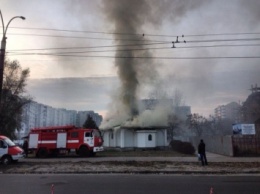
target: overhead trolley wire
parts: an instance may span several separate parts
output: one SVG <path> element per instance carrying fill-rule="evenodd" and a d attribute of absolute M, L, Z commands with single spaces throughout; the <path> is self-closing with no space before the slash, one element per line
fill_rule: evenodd
<path fill-rule="evenodd" d="M 77 54 L 84 53 L 90 53 L 107 52 L 122 52 L 139 51 L 147 50 L 164 49 L 173 49 L 170 47 L 161 47 L 159 48 L 142 48 L 134 49 L 114 50 L 103 50 L 87 51 L 76 51 L 64 52 L 54 53 L 56 52 L 48 53 L 28 53 L 12 52 L 14 51 L 8 52 L 8 53 L 16 55 L 26 55 L 43 54 L 74 54 L 79 53 Z"/>
<path fill-rule="evenodd" d="M 24 51 L 41 50 L 56 50 L 73 49 L 91 49 L 100 48 L 117 47 L 132 47 L 143 46 L 158 45 L 167 44 L 171 44 L 171 42 L 168 42 L 164 43 L 152 43 L 136 44 L 130 44 L 114 45 L 97 46 L 78 47 L 65 47 L 49 48 L 33 49 L 13 49 L 8 51 Z"/>
<path fill-rule="evenodd" d="M 130 41 L 137 42 L 146 42 L 163 43 L 167 43 L 170 41 L 161 40 L 157 40 L 139 39 L 122 39 L 116 38 L 118 39 L 108 38 L 101 38 L 91 37 L 75 36 L 71 36 L 55 35 L 37 34 L 28 34 L 12 33 L 7 34 L 9 35 L 13 35 L 32 36 L 48 37 L 57 38 L 66 38 L 85 39 L 101 40 L 118 41 L 125 41 L 132 42 Z M 237 38 L 233 39 L 225 39 L 199 40 L 181 40 L 174 43 L 194 43 L 211 42 L 217 42 L 236 41 L 259 41 L 260 39 L 260 38 Z M 175 38 L 173 41 L 174 42 Z M 182 38 L 181 36 L 180 38 Z"/>
<path fill-rule="evenodd" d="M 202 48 L 225 47 L 229 47 L 254 46 L 260 46 L 260 44 L 244 44 L 242 45 L 220 45 L 202 46 L 197 46 L 179 47 L 174 48 L 168 47 L 151 48 L 147 48 L 129 49 L 125 49 L 119 50 L 121 49 L 113 50 L 99 50 L 89 51 L 91 50 L 85 51 L 79 51 L 61 52 L 43 53 L 23 53 L 15 51 L 7 51 L 7 54 L 12 55 L 29 55 L 46 54 L 71 54 L 92 53 L 109 52 L 123 52 L 136 51 L 151 50 L 155 50 L 172 49 L 187 49 Z"/>
<path fill-rule="evenodd" d="M 259 41 L 260 39 L 260 38 L 240 38 L 242 39 L 236 38 L 238 39 L 221 39 L 205 40 L 197 40 L 185 41 L 188 43 L 198 43 L 213 42 L 223 42 L 238 41 Z"/>
<path fill-rule="evenodd" d="M 51 48 L 31 49 L 21 49 L 9 50 L 6 52 L 12 53 L 22 51 L 38 51 L 51 50 L 55 50 L 82 49 L 89 49 L 100 48 L 119 47 L 128 47 L 147 46 L 156 45 L 169 44 L 173 44 L 170 42 L 167 42 L 163 43 L 151 43 L 137 44 L 133 44 L 113 45 L 98 46 L 78 47 L 67 47 Z M 259 46 L 259 44 L 237 44 L 227 45 L 223 44 L 221 45 L 202 45 L 194 46 L 174 47 L 177 48 L 204 48 L 223 47 L 233 47 L 252 46 Z M 203 40 L 206 42 L 218 42 L 229 41 L 227 42 L 236 41 L 249 41 L 260 40 L 260 38 L 258 39 L 227 39 L 207 40 Z M 171 47 L 164 47 L 162 48 L 146 48 L 130 49 L 126 49 L 121 50 L 119 49 L 113 51 L 128 51 L 141 50 L 145 50 L 166 49 Z M 102 50 L 100 51 L 84 51 L 87 52 L 106 52 Z M 198 43 L 202 41 L 188 41 L 189 44 L 189 42 L 194 43 Z M 111 50 L 107 51 L 110 52 Z M 180 43 L 182 42 L 177 42 Z"/>
<path fill-rule="evenodd" d="M 67 57 L 72 57 L 89 58 L 109 58 L 126 59 L 195 59 L 193 60 L 200 59 L 259 59 L 260 57 L 260 56 L 227 56 L 205 57 L 159 57 L 153 56 L 155 57 L 146 56 L 148 57 L 144 56 L 140 57 L 136 56 L 103 56 L 85 55 L 77 55 L 53 54 L 55 53 L 51 54 L 39 53 L 34 55 L 49 56 Z"/>
<path fill-rule="evenodd" d="M 101 40 L 118 41 L 144 41 L 161 42 L 165 42 L 167 41 L 155 40 L 148 40 L 142 39 L 144 40 L 138 39 L 121 39 L 105 38 L 88 37 L 78 36 L 70 36 L 58 35 L 54 35 L 38 34 L 27 34 L 13 33 L 9 33 L 8 35 L 29 36 L 37 36 L 44 37 L 61 38 L 67 38 L 82 39 L 86 39 Z"/>
<path fill-rule="evenodd" d="M 135 33 L 117 32 L 112 32 L 96 31 L 78 30 L 59 29 L 49 28 L 42 28 L 24 27 L 10 27 L 8 28 L 27 30 L 33 30 L 52 31 L 68 32 L 79 33 L 86 33 L 99 34 L 118 35 L 137 36 L 145 36 L 164 37 L 174 37 L 178 36 L 180 37 L 183 35 L 176 35 L 158 34 L 148 34 L 144 32 L 145 33 Z M 228 35 L 226 36 L 235 35 L 260 35 L 260 32 L 229 32 L 227 33 L 218 33 L 200 34 L 188 34 L 184 36 L 187 37 L 206 36 L 223 36 Z"/>
<path fill-rule="evenodd" d="M 260 38 L 233 38 L 211 39 L 202 39 L 198 40 L 194 39 L 189 40 L 187 37 L 219 36 L 229 35 L 259 35 L 260 33 L 257 32 L 253 33 L 236 33 L 202 34 L 194 34 L 177 36 L 169 35 L 142 34 L 121 33 L 113 32 L 115 33 L 107 32 L 84 31 L 70 30 L 51 29 L 45 28 L 28 28 L 12 27 L 14 28 L 36 30 L 46 30 L 70 32 L 94 33 L 98 34 L 121 35 L 131 35 L 136 36 L 133 38 L 117 38 L 95 37 L 73 36 L 56 35 L 40 34 L 29 34 L 9 33 L 8 35 L 36 36 L 59 38 L 66 38 L 89 39 L 98 40 L 135 42 L 136 43 L 130 44 L 124 44 L 99 46 L 77 47 L 42 48 L 36 49 L 19 49 L 6 51 L 8 55 L 40 55 L 66 57 L 73 57 L 96 58 L 124 58 L 147 59 L 147 58 L 154 59 L 247 59 L 245 58 L 258 59 L 260 56 L 249 56 L 211 57 L 136 57 L 114 56 L 93 56 L 73 55 L 75 54 L 79 54 L 95 52 L 121 52 L 134 51 L 168 49 L 172 49 L 174 50 L 179 48 L 182 49 L 203 48 L 226 47 L 258 46 L 260 46 L 260 44 L 234 44 L 208 45 L 186 46 L 180 46 L 176 47 L 176 44 L 201 43 L 233 42 L 245 42 L 260 41 Z M 121 49 L 110 50 L 80 51 L 75 51 L 43 53 L 23 53 L 29 51 L 38 51 L 78 49 L 91 49 L 110 48 L 113 47 L 122 47 Z M 145 36 L 163 37 L 172 38 L 172 41 L 146 39 Z M 167 47 L 147 48 L 144 46 L 159 45 L 163 44 L 173 44 L 172 47 Z M 144 47 L 146 48 L 125 48 L 123 47 Z M 135 37 L 140 35 L 140 37 Z"/>

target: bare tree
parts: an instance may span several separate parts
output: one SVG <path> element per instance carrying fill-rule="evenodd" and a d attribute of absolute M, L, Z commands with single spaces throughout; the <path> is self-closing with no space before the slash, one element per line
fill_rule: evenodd
<path fill-rule="evenodd" d="M 209 131 L 209 135 L 232 135 L 232 124 L 234 124 L 235 123 L 231 120 L 226 118 L 226 119 L 217 118 L 211 115 L 210 116 L 208 121 L 209 123 L 208 129 Z"/>
<path fill-rule="evenodd" d="M 195 114 L 188 115 L 187 122 L 189 128 L 192 129 L 193 129 L 197 136 L 201 137 L 205 129 L 208 128 L 209 124 L 208 120 L 204 117 L 203 116 L 198 114 L 199 113 L 193 113 Z"/>
<path fill-rule="evenodd" d="M 5 61 L 5 65 L 4 74 L 2 100 L 0 106 L 0 133 L 10 137 L 11 138 L 15 138 L 15 130 L 21 130 L 21 125 L 22 107 L 31 101 L 31 99 L 29 96 L 25 96 L 25 90 L 26 82 L 30 72 L 29 69 L 22 69 L 18 61 Z"/>
<path fill-rule="evenodd" d="M 176 115 L 172 113 L 172 114 L 168 116 L 168 122 L 169 128 L 167 130 L 167 138 L 169 141 L 173 140 L 173 138 L 176 134 L 181 133 L 178 130 L 180 126 L 182 123 L 182 122 Z"/>

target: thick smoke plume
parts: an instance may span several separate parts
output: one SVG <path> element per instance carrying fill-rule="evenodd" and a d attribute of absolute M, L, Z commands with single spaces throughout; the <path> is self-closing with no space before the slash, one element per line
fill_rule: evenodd
<path fill-rule="evenodd" d="M 117 48 L 116 55 L 115 65 L 118 70 L 118 75 L 120 79 L 121 85 L 119 99 L 124 107 L 125 105 L 125 109 L 131 117 L 138 115 L 137 96 L 138 87 L 140 86 L 140 81 L 143 77 L 152 76 L 154 73 L 147 75 L 147 72 L 151 73 L 152 71 L 148 69 L 152 66 L 146 61 L 133 58 L 139 56 L 149 57 L 151 54 L 148 52 L 133 51 L 133 47 L 121 46 Z M 137 35 L 141 30 L 146 18 L 147 13 L 149 13 L 149 6 L 146 1 L 140 0 L 119 0 L 113 0 L 111 1 L 104 1 L 105 8 L 109 21 L 114 24 L 115 32 L 115 39 L 118 45 L 135 44 L 135 43 L 139 45 L 141 44 L 145 37 L 141 35 Z M 130 42 L 125 41 L 125 39 L 135 40 L 136 43 Z M 122 33 L 129 34 L 122 37 Z M 119 50 L 127 50 L 123 52 Z M 116 57 L 124 57 L 123 59 Z M 120 31 L 120 34 L 116 33 Z M 142 48 L 140 45 L 138 48 Z"/>
<path fill-rule="evenodd" d="M 150 23 L 155 27 L 161 24 L 162 19 L 165 19 L 167 12 L 169 18 L 175 21 L 182 17 L 188 10 L 198 6 L 192 1 L 184 1 L 189 4 L 178 1 L 168 1 L 140 0 L 111 0 L 107 1 L 103 1 L 104 5 L 104 11 L 107 16 L 109 22 L 114 25 L 114 29 L 115 33 L 114 37 L 118 45 L 127 45 L 126 39 L 135 41 L 128 42 L 128 44 L 142 44 L 146 38 L 145 34 L 141 35 L 144 24 Z M 134 58 L 140 56 L 149 58 L 152 54 L 147 51 L 143 52 L 130 50 L 134 48 L 132 47 L 121 46 L 117 48 L 115 63 L 117 69 L 121 84 L 119 93 L 115 93 L 111 106 L 109 114 L 112 119 L 108 122 L 112 126 L 118 125 L 124 123 L 128 125 L 134 124 L 138 125 L 143 122 L 141 118 L 146 118 L 150 113 L 145 112 L 139 114 L 138 103 L 138 93 L 144 81 L 156 80 L 157 72 L 151 60 L 138 59 Z M 154 113 L 156 116 L 149 116 L 151 119 L 163 114 Z M 107 122 L 102 125 L 107 127 Z M 164 120 L 168 116 L 163 116 Z M 158 119 L 153 119 L 159 123 Z M 167 124 L 167 120 L 162 123 Z M 121 50 L 129 50 L 123 52 Z M 163 8 L 163 11 L 158 9 Z M 138 48 L 142 48 L 140 45 Z M 124 57 L 123 59 L 118 57 Z M 157 124 L 154 123 L 153 126 Z"/>

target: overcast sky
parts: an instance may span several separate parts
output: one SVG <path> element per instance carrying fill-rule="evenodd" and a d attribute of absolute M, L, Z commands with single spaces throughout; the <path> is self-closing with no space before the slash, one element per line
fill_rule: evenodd
<path fill-rule="evenodd" d="M 145 0 L 61 0 L 57 1 L 49 0 L 39 1 L 29 0 L 0 0 L 0 8 L 4 18 L 5 26 L 13 16 L 22 15 L 27 20 L 14 19 L 9 27 L 7 34 L 7 57 L 12 60 L 18 60 L 23 68 L 30 68 L 30 78 L 27 89 L 29 94 L 34 97 L 35 101 L 58 108 L 64 108 L 76 110 L 93 110 L 104 115 L 109 110 L 107 105 L 114 101 L 111 96 L 120 86 L 123 81 L 118 76 L 118 62 L 124 65 L 124 60 L 115 57 L 121 56 L 115 50 L 125 50 L 114 45 L 143 45 L 131 47 L 137 53 L 139 49 L 143 49 L 135 57 L 148 57 L 148 59 L 135 59 L 135 64 L 140 65 L 138 83 L 138 97 L 147 98 L 154 90 L 171 95 L 177 89 L 182 93 L 185 104 L 191 106 L 193 113 L 199 113 L 205 115 L 212 114 L 215 107 L 234 101 L 239 102 L 245 101 L 250 92 L 249 90 L 252 84 L 260 84 L 260 0 L 254 0 L 180 0 Z M 177 36 L 180 43 L 175 43 L 175 48 L 171 48 Z"/>

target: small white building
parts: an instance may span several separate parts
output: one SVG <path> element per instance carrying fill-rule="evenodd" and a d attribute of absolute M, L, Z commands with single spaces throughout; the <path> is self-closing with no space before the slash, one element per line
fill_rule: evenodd
<path fill-rule="evenodd" d="M 167 141 L 167 127 L 147 127 L 143 128 L 139 127 L 115 127 L 115 128 L 107 130 L 101 130 L 103 135 L 104 142 L 103 145 L 104 147 L 117 148 L 150 148 L 163 147 L 168 146 Z"/>

